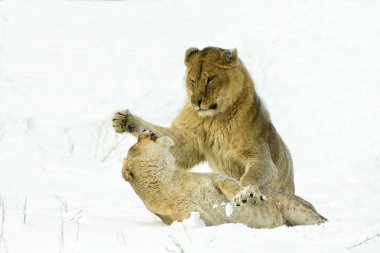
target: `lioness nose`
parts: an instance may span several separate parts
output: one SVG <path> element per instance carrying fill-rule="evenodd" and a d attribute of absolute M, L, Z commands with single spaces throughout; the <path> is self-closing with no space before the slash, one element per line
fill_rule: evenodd
<path fill-rule="evenodd" d="M 194 99 L 192 102 L 193 104 L 199 106 L 199 108 L 202 102 L 202 99 L 200 98 L 198 99 Z"/>

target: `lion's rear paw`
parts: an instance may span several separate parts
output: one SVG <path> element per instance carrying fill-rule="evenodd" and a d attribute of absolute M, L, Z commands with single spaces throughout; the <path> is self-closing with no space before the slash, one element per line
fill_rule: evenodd
<path fill-rule="evenodd" d="M 133 121 L 133 115 L 128 111 L 130 110 L 123 110 L 125 111 L 116 112 L 112 120 L 113 122 L 113 127 L 116 133 L 123 133 L 127 131 L 130 132 L 134 132 L 135 128 L 135 125 Z"/>
<path fill-rule="evenodd" d="M 234 196 L 233 201 L 232 201 L 234 205 L 239 207 L 240 206 L 244 204 L 250 203 L 254 204 L 258 204 L 266 200 L 266 197 L 255 187 L 251 186 L 247 186 L 237 194 Z"/>

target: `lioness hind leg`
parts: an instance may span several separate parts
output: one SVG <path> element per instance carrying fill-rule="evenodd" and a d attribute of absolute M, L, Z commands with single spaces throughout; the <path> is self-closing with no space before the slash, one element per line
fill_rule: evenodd
<path fill-rule="evenodd" d="M 257 188 L 250 186 L 245 187 L 238 181 L 231 178 L 218 178 L 215 182 L 216 187 L 218 187 L 226 196 L 231 202 L 235 206 L 240 206 L 247 203 L 254 203 L 252 204 L 260 203 L 266 200 L 266 198 Z"/>
<path fill-rule="evenodd" d="M 173 222 L 173 220 L 166 216 L 157 214 L 158 213 L 154 213 L 162 220 L 162 222 L 168 225 L 172 224 Z"/>
<path fill-rule="evenodd" d="M 301 198 L 297 196 L 290 194 L 286 194 L 282 197 L 283 205 L 282 212 L 283 210 L 283 215 L 286 221 L 286 225 L 290 226 L 303 225 L 320 225 L 328 220 L 317 212 L 312 204 Z"/>

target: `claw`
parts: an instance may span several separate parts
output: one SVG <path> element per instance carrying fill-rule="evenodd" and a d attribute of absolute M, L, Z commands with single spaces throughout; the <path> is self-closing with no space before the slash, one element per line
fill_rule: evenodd
<path fill-rule="evenodd" d="M 127 115 L 128 114 L 123 114 L 119 112 L 118 112 L 115 114 L 120 115 L 126 117 Z"/>
<path fill-rule="evenodd" d="M 153 141 L 155 141 L 158 137 L 156 134 L 150 131 L 150 139 Z"/>

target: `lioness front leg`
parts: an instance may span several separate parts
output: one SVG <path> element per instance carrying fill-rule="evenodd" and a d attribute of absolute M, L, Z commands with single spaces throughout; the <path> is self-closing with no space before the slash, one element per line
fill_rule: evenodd
<path fill-rule="evenodd" d="M 231 202 L 235 206 L 240 206 L 247 203 L 251 203 L 256 204 L 266 200 L 266 197 L 260 192 L 258 188 L 250 185 L 245 187 L 236 180 L 231 178 L 223 178 L 219 177 L 213 182 Z"/>
<path fill-rule="evenodd" d="M 245 172 L 240 179 L 240 183 L 245 186 L 252 185 L 258 188 L 263 187 L 273 182 L 277 177 L 278 171 L 276 167 L 272 161 L 270 160 L 256 160 L 256 159 L 247 162 L 245 168 Z"/>
<path fill-rule="evenodd" d="M 205 159 L 204 155 L 200 152 L 199 147 L 196 136 L 191 132 L 184 130 L 179 129 L 175 127 L 167 128 L 155 125 L 148 122 L 144 120 L 139 117 L 134 115 L 128 110 L 124 110 L 115 113 L 112 120 L 112 124 L 116 133 L 130 133 L 136 137 L 144 130 L 148 130 L 155 133 L 159 136 L 168 136 L 173 140 L 175 144 L 175 148 L 171 149 L 172 153 L 175 158 L 177 167 L 184 169 L 189 169 L 201 162 Z"/>

